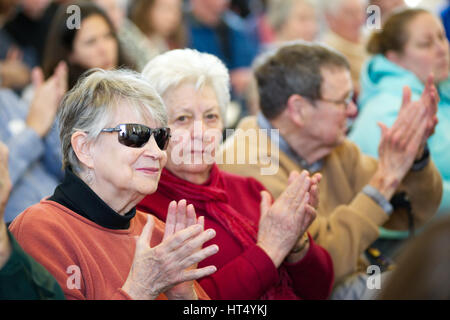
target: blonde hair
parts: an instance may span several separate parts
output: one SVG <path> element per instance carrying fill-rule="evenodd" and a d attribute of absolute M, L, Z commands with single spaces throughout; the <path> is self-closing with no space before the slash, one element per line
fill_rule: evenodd
<path fill-rule="evenodd" d="M 167 126 L 167 114 L 163 101 L 158 94 L 141 75 L 133 71 L 124 69 L 107 71 L 100 69 L 91 69 L 82 76 L 74 87 L 63 97 L 58 116 L 63 162 L 63 167 L 70 166 L 76 172 L 80 172 L 82 168 L 71 144 L 72 134 L 78 131 L 86 132 L 88 140 L 94 141 L 103 129 L 114 118 L 118 106 L 124 103 L 130 108 L 130 112 L 136 112 L 139 117 L 153 119 L 161 126 Z"/>

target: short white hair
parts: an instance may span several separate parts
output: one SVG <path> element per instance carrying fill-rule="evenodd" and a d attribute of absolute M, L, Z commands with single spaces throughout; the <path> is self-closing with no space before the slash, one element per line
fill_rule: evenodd
<path fill-rule="evenodd" d="M 275 31 L 279 31 L 287 21 L 293 9 L 295 4 L 302 3 L 307 5 L 317 10 L 317 3 L 313 0 L 269 0 L 268 5 L 267 18 L 270 24 Z M 333 0 L 332 2 L 337 0 Z"/>
<path fill-rule="evenodd" d="M 190 49 L 177 49 L 162 54 L 149 61 L 142 72 L 143 77 L 151 84 L 162 97 L 168 90 L 173 89 L 184 83 L 192 83 L 198 91 L 203 85 L 209 85 L 215 93 L 217 98 L 223 120 L 225 120 L 226 109 L 230 102 L 230 79 L 228 70 L 222 61 L 215 56 L 207 53 L 202 53 L 196 50 Z"/>
<path fill-rule="evenodd" d="M 332 14 L 333 15 L 335 11 L 337 11 L 339 7 L 343 4 L 344 1 L 348 1 L 346 0 L 321 0 L 321 7 L 324 13 Z M 368 4 L 368 0 L 357 0 L 359 1 L 366 4 L 367 5 Z"/>

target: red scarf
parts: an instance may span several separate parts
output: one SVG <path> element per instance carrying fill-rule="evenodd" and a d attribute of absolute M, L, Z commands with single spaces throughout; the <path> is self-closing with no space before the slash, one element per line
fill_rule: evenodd
<path fill-rule="evenodd" d="M 189 204 L 193 204 L 196 210 L 207 212 L 209 216 L 218 222 L 230 234 L 240 243 L 244 250 L 256 243 L 257 239 L 257 226 L 255 222 L 249 219 L 244 215 L 237 211 L 231 205 L 227 194 L 225 190 L 225 185 L 224 176 L 215 164 L 214 164 L 210 172 L 210 176 L 207 182 L 201 185 L 194 184 L 177 177 L 167 170 L 163 169 L 159 183 L 157 192 L 169 199 L 178 201 L 185 198 Z M 269 289 L 261 299 L 298 299 L 291 286 L 291 280 L 285 268 L 282 266 L 278 269 L 279 273 L 279 283 Z"/>

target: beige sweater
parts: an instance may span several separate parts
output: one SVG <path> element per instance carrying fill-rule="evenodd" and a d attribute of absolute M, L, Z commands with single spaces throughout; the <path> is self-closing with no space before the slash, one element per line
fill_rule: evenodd
<path fill-rule="evenodd" d="M 350 71 L 355 90 L 357 93 L 359 90 L 359 80 L 362 67 L 365 61 L 368 57 L 368 53 L 366 51 L 366 39 L 362 37 L 361 42 L 357 43 L 349 41 L 343 38 L 332 31 L 328 31 L 324 36 L 322 42 L 323 42 L 341 53 L 346 57 L 350 65 Z"/>
<path fill-rule="evenodd" d="M 324 159 L 324 164 L 321 173 L 323 177 L 319 185 L 320 191 L 319 199 L 318 216 L 308 230 L 317 243 L 329 251 L 333 261 L 336 280 L 336 284 L 346 276 L 359 270 L 361 254 L 377 239 L 379 234 L 378 227 L 383 226 L 389 229 L 400 230 L 407 230 L 408 226 L 407 216 L 400 212 L 395 212 L 389 217 L 378 204 L 360 191 L 367 184 L 377 168 L 377 160 L 361 153 L 357 146 L 350 141 L 346 141 Z M 250 129 L 259 130 L 255 117 L 247 117 L 242 120 L 233 136 L 229 137 L 221 149 L 217 160 L 221 169 L 233 173 L 256 178 L 277 198 L 283 191 L 287 185 L 289 173 L 293 170 L 302 171 L 300 167 L 280 151 L 278 156 L 271 153 L 270 139 L 265 143 L 259 138 L 253 141 L 247 139 L 246 144 L 237 143 L 244 136 L 246 131 Z M 421 171 L 408 173 L 399 189 L 406 191 L 411 201 L 416 226 L 422 225 L 434 215 L 439 206 L 442 194 L 442 180 L 432 161 Z M 279 168 L 275 175 L 261 175 L 261 168 L 267 167 L 271 164 L 262 165 L 266 159 L 258 156 L 256 164 L 242 164 L 219 164 L 225 162 L 225 157 L 230 154 L 239 155 L 262 155 L 267 153 L 273 160 L 279 160 Z"/>

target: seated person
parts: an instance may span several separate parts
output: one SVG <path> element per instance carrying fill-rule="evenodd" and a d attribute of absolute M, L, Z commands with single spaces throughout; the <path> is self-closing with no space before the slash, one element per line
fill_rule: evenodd
<path fill-rule="evenodd" d="M 297 40 L 314 41 L 318 35 L 319 29 L 319 24 L 318 7 L 312 0 L 270 0 L 268 3 L 268 10 L 266 18 L 274 33 L 274 44 Z"/>
<path fill-rule="evenodd" d="M 68 89 L 70 90 L 75 84 L 83 73 L 92 68 L 100 68 L 106 70 L 110 70 L 122 67 L 133 69 L 134 65 L 124 53 L 113 22 L 105 12 L 105 11 L 90 1 L 83 0 L 67 3 L 60 6 L 52 22 L 45 48 L 45 55 L 43 61 L 43 69 L 45 78 L 49 78 L 55 67 L 60 61 L 64 61 L 68 67 Z M 80 11 L 80 24 L 79 28 L 67 28 L 67 10 L 70 5 L 77 5 Z"/>
<path fill-rule="evenodd" d="M 10 230 L 24 250 L 45 267 L 56 279 L 62 288 L 67 299 L 207 299 L 208 297 L 194 280 L 211 274 L 217 269 L 213 266 L 196 267 L 197 263 L 217 252 L 219 248 L 215 245 L 200 249 L 204 243 L 215 236 L 214 230 L 203 230 L 203 221 L 198 221 L 193 208 L 187 208 L 184 202 L 172 203 L 168 215 L 174 224 L 162 222 L 151 215 L 136 211 L 135 206 L 148 194 L 156 191 L 161 171 L 167 161 L 165 151 L 171 132 L 166 128 L 167 116 L 161 99 L 145 80 L 131 71 L 109 71 L 93 69 L 67 94 L 61 104 L 60 115 L 60 131 L 65 177 L 52 196 L 25 210 L 11 223 Z"/>
<path fill-rule="evenodd" d="M 137 70 L 141 71 L 148 61 L 156 55 L 160 53 L 150 42 L 146 36 L 132 20 L 127 17 L 125 3 L 121 0 L 93 0 L 95 4 L 102 8 L 107 14 L 110 19 L 113 23 L 117 33 L 117 37 L 127 59 L 134 64 Z"/>
<path fill-rule="evenodd" d="M 390 16 L 384 25 L 383 29 L 373 35 L 368 45 L 369 51 L 374 55 L 363 70 L 361 79 L 362 93 L 359 99 L 360 113 L 349 136 L 350 140 L 354 141 L 364 153 L 378 158 L 377 146 L 380 140 L 381 131 L 376 122 L 382 122 L 390 127 L 401 112 L 402 88 L 407 85 L 411 91 L 411 100 L 419 100 L 431 73 L 434 77 L 433 80 L 436 87 L 438 96 L 437 117 L 439 121 L 432 136 L 428 141 L 428 148 L 443 179 L 443 196 L 438 215 L 450 214 L 450 164 L 448 160 L 450 156 L 450 136 L 448 131 L 450 126 L 450 98 L 449 45 L 444 29 L 440 20 L 424 9 L 408 9 L 396 13 Z M 408 234 L 388 234 L 403 238 Z"/>
<path fill-rule="evenodd" d="M 66 90 L 67 68 L 62 62 L 51 77 L 44 83 L 42 71 L 38 68 L 34 69 L 32 75 L 35 90 L 33 98 L 29 106 L 18 97 L 13 91 L 6 89 L 0 89 L 0 140 L 4 141 L 9 150 L 9 165 L 12 184 L 12 191 L 5 210 L 5 221 L 9 223 L 21 212 L 30 206 L 37 203 L 45 197 L 51 195 L 54 189 L 63 178 L 63 172 L 61 168 L 61 158 L 59 137 L 55 119 L 59 104 Z"/>
<path fill-rule="evenodd" d="M 366 0 L 335 0 L 333 1 L 323 1 L 324 15 L 328 29 L 324 33 L 321 40 L 326 44 L 337 50 L 346 57 L 350 65 L 350 69 L 355 96 L 359 94 L 359 79 L 362 66 L 364 62 L 367 58 L 367 54 L 365 48 L 365 37 L 363 31 L 367 19 L 366 12 Z"/>
<path fill-rule="evenodd" d="M 379 161 L 361 153 L 356 145 L 346 139 L 346 119 L 356 114 L 356 107 L 352 100 L 352 84 L 348 62 L 342 55 L 319 44 L 296 43 L 284 46 L 261 62 L 255 72 L 258 88 L 261 112 L 258 116 L 244 118 L 233 135 L 228 137 L 218 156 L 222 170 L 233 173 L 256 178 L 277 198 L 287 188 L 289 176 L 292 171 L 305 169 L 312 173 L 319 172 L 322 176 L 317 219 L 310 226 L 309 231 L 316 242 L 327 250 L 331 255 L 336 278 L 338 283 L 355 273 L 359 275 L 364 264 L 359 264 L 361 255 L 379 236 L 378 227 L 384 225 L 394 229 L 408 230 L 408 217 L 402 212 L 393 212 L 389 201 L 397 190 L 405 190 L 410 199 L 414 214 L 414 225 L 421 226 L 434 215 L 439 205 L 442 192 L 442 180 L 433 162 L 423 155 L 423 147 L 426 143 L 427 129 L 434 127 L 435 104 L 425 98 L 424 105 L 409 102 L 405 106 L 406 112 L 399 116 L 393 128 L 389 129 L 379 146 L 380 156 Z M 392 130 L 408 142 L 408 150 L 392 143 Z M 413 121 L 421 123 L 414 132 L 408 130 Z M 415 112 L 421 108 L 427 113 Z M 240 164 L 236 158 L 243 157 Z M 255 139 L 247 139 L 255 134 Z M 419 160 L 414 167 L 415 158 Z"/>
<path fill-rule="evenodd" d="M 324 249 L 316 245 L 314 240 L 304 232 L 315 218 L 318 176 L 310 178 L 307 172 L 293 173 L 287 190 L 273 203 L 267 190 L 256 180 L 226 173 L 220 170 L 214 162 L 214 154 L 219 145 L 223 127 L 223 116 L 230 99 L 228 71 L 217 57 L 186 48 L 168 52 L 151 60 L 142 73 L 163 98 L 167 109 L 172 138 L 168 151 L 167 169 L 163 170 L 158 190 L 153 194 L 145 197 L 139 205 L 140 209 L 154 214 L 168 224 L 167 207 L 172 200 L 184 199 L 195 207 L 199 215 L 204 216 L 206 226 L 215 229 L 218 237 L 211 242 L 220 246 L 221 250 L 213 257 L 206 259 L 200 266 L 212 264 L 219 268 L 216 273 L 198 280 L 211 299 L 328 299 L 333 282 L 331 259 Z"/>
<path fill-rule="evenodd" d="M 190 9 L 186 16 L 186 23 L 188 35 L 188 47 L 195 49 L 201 52 L 213 54 L 222 60 L 230 71 L 232 89 L 232 93 L 238 99 L 244 96 L 251 80 L 251 75 L 250 66 L 259 49 L 259 45 L 257 35 L 254 35 L 247 31 L 241 18 L 229 11 L 228 6 L 229 2 L 225 0 L 190 0 Z"/>

